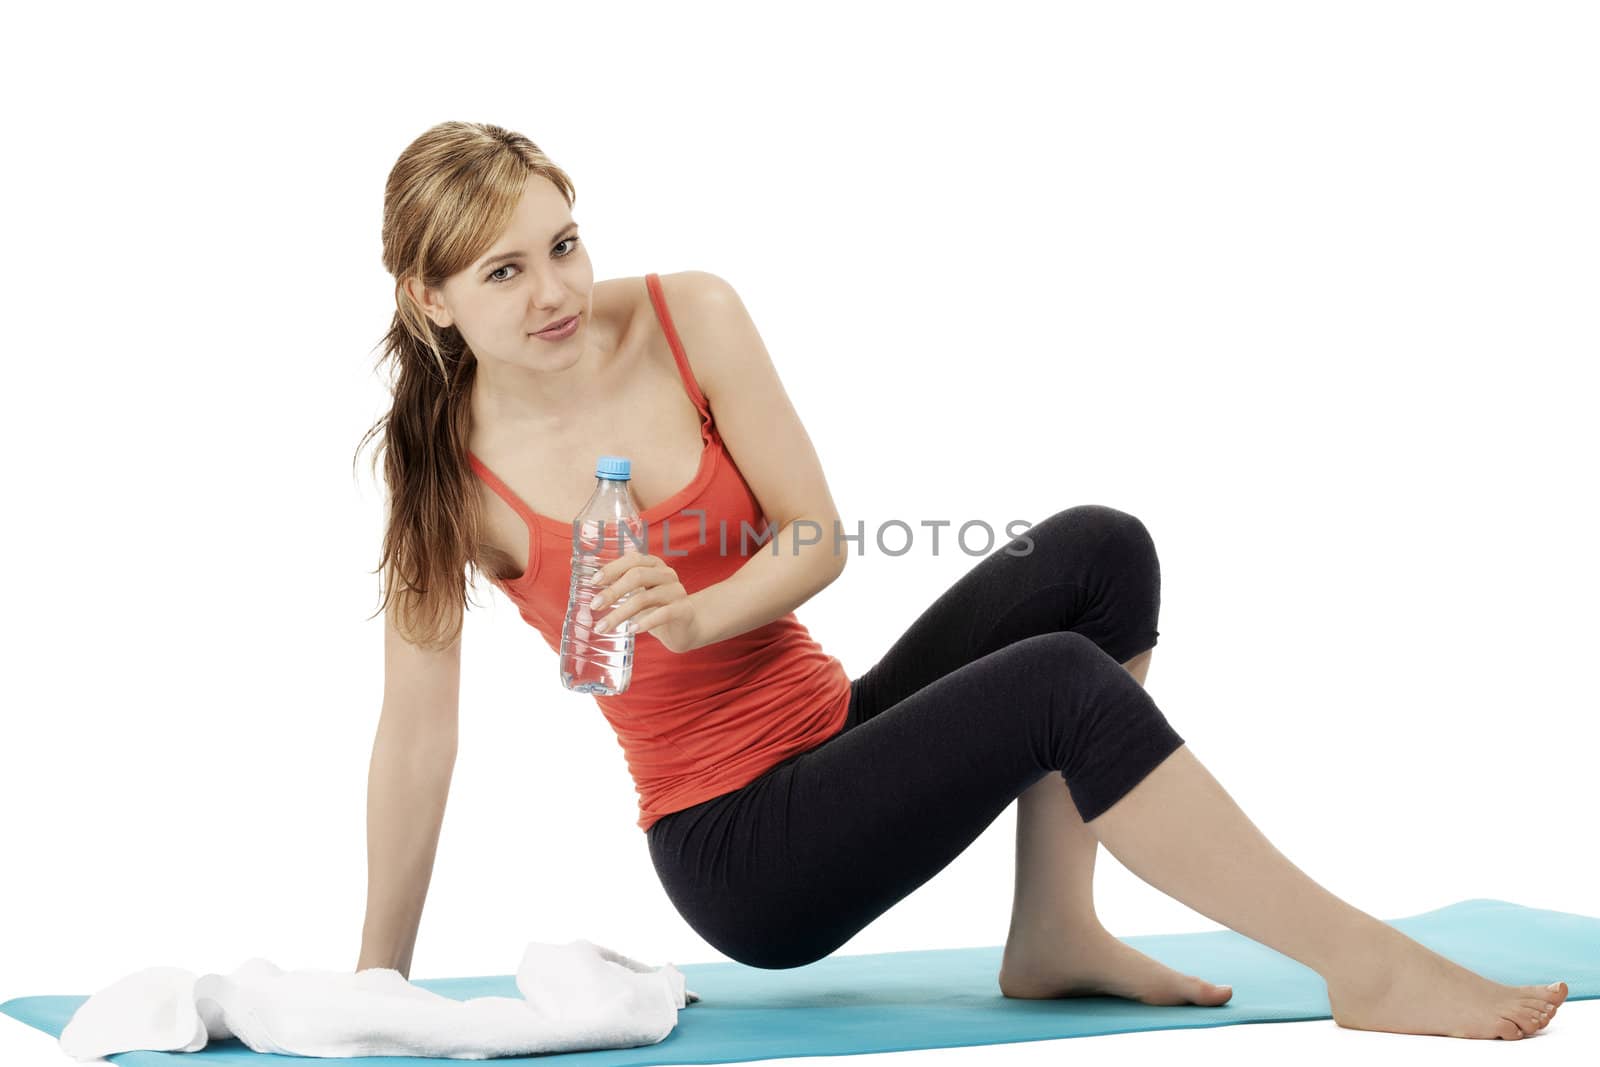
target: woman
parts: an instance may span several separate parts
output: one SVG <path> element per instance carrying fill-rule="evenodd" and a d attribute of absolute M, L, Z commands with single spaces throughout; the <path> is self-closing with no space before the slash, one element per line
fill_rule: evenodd
<path fill-rule="evenodd" d="M 1019 803 L 1017 883 L 999 981 L 1002 994 L 1027 999 L 1106 993 L 1156 1004 L 1222 1005 L 1232 990 L 1164 967 L 1105 931 L 1092 906 L 1092 870 L 1098 842 L 1140 877 L 1196 910 L 1313 968 L 1326 979 L 1334 1020 L 1350 1028 L 1512 1040 L 1542 1029 L 1566 995 L 1566 985 L 1505 986 L 1468 971 L 1327 892 L 1275 850 L 1191 752 L 1142 687 L 1157 636 L 1160 572 L 1151 537 L 1137 517 L 1092 504 L 1059 511 L 990 555 L 936 600 L 868 672 L 852 681 L 796 620 L 792 611 L 840 575 L 849 549 L 815 453 L 741 301 L 724 281 L 701 272 L 596 281 L 572 216 L 573 184 L 530 140 L 496 126 L 449 122 L 426 131 L 396 161 L 386 191 L 382 241 L 398 304 L 384 352 L 397 364 L 392 411 L 380 422 L 391 505 L 384 547 L 387 684 L 369 791 L 369 895 L 360 964 L 408 970 L 455 754 L 464 568 L 484 570 L 556 649 L 568 591 L 571 522 L 592 490 L 597 455 L 632 455 L 649 548 L 607 565 L 595 614 L 638 633 L 633 683 L 625 694 L 595 699 L 617 733 L 640 793 L 640 825 L 669 898 L 698 933 L 731 957 L 757 967 L 794 967 L 822 958 L 949 863 L 1015 799 Z"/>

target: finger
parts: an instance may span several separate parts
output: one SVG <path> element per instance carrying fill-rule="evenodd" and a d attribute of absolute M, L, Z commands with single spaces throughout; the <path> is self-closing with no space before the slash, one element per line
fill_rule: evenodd
<path fill-rule="evenodd" d="M 652 566 L 661 562 L 658 558 L 652 555 L 642 554 L 631 548 L 620 557 L 607 563 L 596 572 L 595 584 L 603 588 L 622 575 L 635 568 Z"/>
<path fill-rule="evenodd" d="M 626 556 L 621 559 L 610 561 L 597 569 L 592 580 L 597 587 L 603 587 L 609 584 L 617 577 L 628 569 L 631 565 Z"/>
<path fill-rule="evenodd" d="M 634 623 L 634 628 L 636 633 L 648 632 L 657 626 L 670 621 L 673 617 L 672 613 L 676 602 L 669 602 L 641 615 Z"/>
<path fill-rule="evenodd" d="M 597 632 L 610 632 L 626 620 L 641 611 L 659 603 L 659 599 L 651 599 L 651 594 L 647 591 L 641 591 L 637 596 L 631 597 L 624 603 L 619 604 L 602 619 L 595 627 Z"/>
<path fill-rule="evenodd" d="M 591 608 L 598 608 L 619 600 L 633 590 L 659 587 L 677 582 L 676 573 L 670 568 L 663 566 L 636 567 L 610 585 L 603 588 L 591 598 Z"/>
<path fill-rule="evenodd" d="M 591 598 L 589 606 L 593 609 L 598 609 L 621 600 L 631 591 L 642 588 L 648 584 L 641 571 L 636 569 L 623 575 L 611 584 L 602 586 Z"/>
<path fill-rule="evenodd" d="M 680 583 L 675 581 L 669 585 L 647 590 L 640 590 L 637 594 L 628 597 L 626 603 L 620 604 L 602 620 L 596 628 L 598 632 L 608 632 L 625 620 L 651 608 L 657 608 L 660 614 L 651 625 L 664 621 L 670 617 L 666 614 L 687 597 L 687 593 Z M 639 631 L 642 618 L 635 618 L 634 623 L 635 632 Z"/>

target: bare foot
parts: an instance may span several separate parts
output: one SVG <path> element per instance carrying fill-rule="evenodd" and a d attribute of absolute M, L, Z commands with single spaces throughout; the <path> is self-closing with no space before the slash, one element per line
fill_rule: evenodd
<path fill-rule="evenodd" d="M 1424 1035 L 1515 1040 L 1538 1032 L 1548 1023 L 1569 992 L 1565 982 L 1516 986 L 1497 983 L 1458 965 L 1388 925 L 1381 924 L 1361 951 L 1352 951 L 1349 972 L 1325 975 L 1333 1018 L 1338 1025 L 1349 1028 Z"/>
<path fill-rule="evenodd" d="M 998 980 L 1003 996 L 1025 999 L 1045 999 L 1095 995 L 1119 996 L 1155 1005 L 1193 1004 L 1211 1006 L 1223 1004 L 1233 996 L 1231 986 L 1221 986 L 1175 971 L 1116 938 L 1102 927 L 1072 938 L 1050 938 L 1007 940 Z"/>

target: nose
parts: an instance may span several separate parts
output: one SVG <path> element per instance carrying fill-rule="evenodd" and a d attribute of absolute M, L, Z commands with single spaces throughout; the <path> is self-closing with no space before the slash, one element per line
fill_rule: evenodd
<path fill-rule="evenodd" d="M 533 317 L 542 322 L 549 318 L 550 314 L 563 306 L 565 294 L 563 285 L 554 274 L 546 271 L 534 271 L 529 288 L 529 293 L 532 309 L 539 313 Z"/>

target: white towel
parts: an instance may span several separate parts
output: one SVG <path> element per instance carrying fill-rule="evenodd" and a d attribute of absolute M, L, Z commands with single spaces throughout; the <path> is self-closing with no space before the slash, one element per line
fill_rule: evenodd
<path fill-rule="evenodd" d="M 177 967 L 152 967 L 130 974 L 91 996 L 76 1011 L 59 1036 L 63 1052 L 80 1061 L 136 1050 L 193 1052 L 214 1040 L 236 1037 L 256 1052 L 316 1057 L 413 1056 L 463 1059 L 638 1046 L 661 1042 L 676 1026 L 678 1010 L 699 999 L 670 962 L 656 969 L 581 938 L 565 944 L 528 943 L 515 978 L 522 998 L 487 996 L 458 1001 L 412 984 L 394 968 L 371 968 L 357 972 L 306 969 L 286 972 L 265 958 L 251 958 L 230 974 L 195 974 Z"/>

